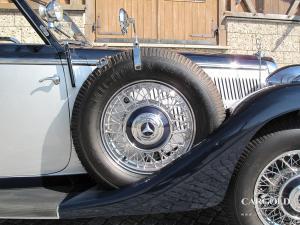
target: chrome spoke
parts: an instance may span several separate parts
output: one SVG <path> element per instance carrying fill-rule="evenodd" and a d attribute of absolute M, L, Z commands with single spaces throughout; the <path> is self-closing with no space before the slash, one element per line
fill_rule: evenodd
<path fill-rule="evenodd" d="M 283 154 L 269 163 L 261 173 L 257 181 L 254 192 L 254 198 L 256 212 L 264 225 L 273 225 L 300 224 L 300 166 L 299 162 L 300 150 L 297 150 L 289 152 Z"/>
<path fill-rule="evenodd" d="M 149 174 L 159 170 L 183 154 L 190 150 L 194 140 L 196 128 L 194 115 L 191 107 L 183 95 L 177 90 L 164 83 L 153 81 L 143 81 L 130 84 L 117 92 L 109 101 L 105 108 L 101 121 L 101 135 L 103 144 L 106 150 L 113 160 L 121 166 L 126 169 L 133 172 L 143 174 Z M 152 139 L 146 140 L 141 133 L 142 127 L 145 132 L 154 132 Z M 131 117 L 141 110 L 142 109 L 151 109 L 135 117 L 129 129 L 129 124 Z M 137 120 L 146 121 L 150 120 L 151 123 L 146 125 L 138 123 Z M 161 116 L 161 119 L 156 119 L 157 114 Z M 156 110 L 156 114 L 152 112 Z"/>

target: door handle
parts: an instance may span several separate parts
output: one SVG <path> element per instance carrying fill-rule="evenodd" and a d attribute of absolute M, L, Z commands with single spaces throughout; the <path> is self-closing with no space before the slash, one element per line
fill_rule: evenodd
<path fill-rule="evenodd" d="M 55 76 L 44 78 L 38 81 L 41 83 L 47 81 L 51 81 L 56 85 L 60 84 L 60 77 L 56 75 Z"/>

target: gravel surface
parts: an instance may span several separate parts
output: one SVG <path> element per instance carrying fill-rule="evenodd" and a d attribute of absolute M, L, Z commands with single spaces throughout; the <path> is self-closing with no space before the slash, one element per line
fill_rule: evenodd
<path fill-rule="evenodd" d="M 83 219 L 81 220 L 67 220 L 63 221 L 51 220 L 0 220 L 0 225 L 194 225 L 229 225 L 227 221 L 226 216 L 220 206 L 215 208 L 199 211 L 171 214 L 150 215 L 144 216 L 115 217 L 109 218 Z"/>

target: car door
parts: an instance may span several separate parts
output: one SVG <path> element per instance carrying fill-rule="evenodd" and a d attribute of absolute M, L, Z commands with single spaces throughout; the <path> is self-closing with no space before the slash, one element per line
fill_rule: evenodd
<path fill-rule="evenodd" d="M 65 76 L 62 64 L 58 54 L 55 48 L 49 45 L 39 44 L 0 44 L 0 177 L 15 176 L 34 176 L 54 173 L 63 170 L 67 165 L 70 157 L 71 147 L 69 110 Z"/>

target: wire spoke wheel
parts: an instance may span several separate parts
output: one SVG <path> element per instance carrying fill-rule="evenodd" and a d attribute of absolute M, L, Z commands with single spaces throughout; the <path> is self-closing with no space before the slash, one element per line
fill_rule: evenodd
<path fill-rule="evenodd" d="M 221 96 L 216 86 L 204 70 L 184 56 L 161 49 L 149 48 L 141 48 L 142 65 L 141 71 L 135 71 L 133 63 L 133 51 L 122 52 L 110 58 L 108 63 L 105 67 L 95 69 L 82 86 L 74 104 L 72 116 L 72 137 L 77 154 L 82 164 L 90 175 L 99 183 L 115 188 L 123 187 L 141 180 L 145 178 L 164 167 L 190 150 L 194 143 L 198 143 L 208 137 L 225 119 L 225 112 Z"/>
<path fill-rule="evenodd" d="M 286 152 L 272 161 L 261 173 L 256 183 L 254 194 L 255 209 L 261 221 L 266 225 L 300 225 L 300 150 Z"/>
<path fill-rule="evenodd" d="M 100 126 L 102 141 L 108 153 L 113 160 L 125 169 L 140 174 L 150 174 L 160 169 L 187 152 L 191 147 L 193 143 L 196 131 L 194 114 L 190 105 L 184 96 L 176 89 L 162 82 L 142 80 L 138 82 L 129 84 L 117 92 L 108 102 L 102 115 Z"/>

